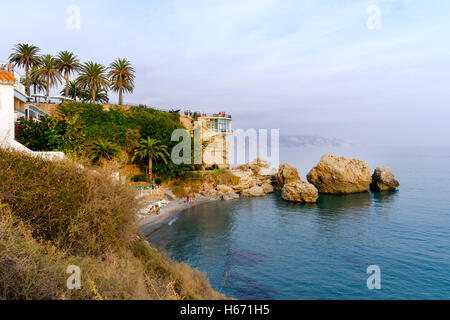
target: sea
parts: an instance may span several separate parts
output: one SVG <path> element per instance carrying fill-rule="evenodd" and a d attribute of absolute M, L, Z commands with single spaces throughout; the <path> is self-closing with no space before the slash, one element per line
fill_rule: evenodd
<path fill-rule="evenodd" d="M 366 161 L 372 168 L 389 166 L 401 185 L 398 191 L 379 193 L 368 192 L 350 195 L 321 195 L 317 204 L 299 204 L 282 201 L 280 192 L 261 198 L 243 198 L 227 202 L 223 201 L 202 204 L 184 211 L 177 218 L 148 236 L 148 241 L 176 261 L 184 262 L 204 273 L 215 290 L 237 299 L 316 300 L 403 299 L 450 299 L 450 148 L 438 147 L 307 147 L 285 148 L 280 150 L 280 163 L 288 163 L 298 168 L 301 178 L 305 179 L 310 169 L 316 165 L 324 154 L 357 158 Z"/>

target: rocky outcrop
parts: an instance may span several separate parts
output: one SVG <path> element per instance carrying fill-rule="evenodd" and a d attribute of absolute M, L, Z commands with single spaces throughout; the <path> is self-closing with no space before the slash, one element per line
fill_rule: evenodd
<path fill-rule="evenodd" d="M 372 176 L 372 183 L 370 187 L 373 192 L 377 192 L 390 191 L 394 190 L 400 186 L 399 182 L 397 181 L 389 168 L 376 168 L 373 175 Z"/>
<path fill-rule="evenodd" d="M 219 191 L 223 193 L 233 193 L 234 191 L 230 186 L 224 185 L 219 185 L 216 187 L 217 191 Z"/>
<path fill-rule="evenodd" d="M 238 184 L 232 187 L 234 191 L 240 193 L 251 189 L 255 187 L 262 187 L 265 193 L 269 193 L 273 192 L 272 181 L 277 171 L 268 167 L 268 161 L 261 159 L 256 159 L 248 164 L 242 165 L 232 169 L 232 173 L 236 176 L 240 178 L 240 180 Z M 248 194 L 248 191 L 245 193 Z"/>
<path fill-rule="evenodd" d="M 369 191 L 372 181 L 371 170 L 368 164 L 362 160 L 324 155 L 317 166 L 311 170 L 307 176 L 308 181 L 318 189 L 320 193 L 329 194 L 349 194 Z"/>
<path fill-rule="evenodd" d="M 239 193 L 243 191 L 244 190 L 249 189 L 257 185 L 256 184 L 256 183 L 253 172 L 250 170 L 245 171 L 241 170 L 235 170 L 233 169 L 232 173 L 236 176 L 240 178 L 239 183 L 236 185 L 232 186 L 232 188 L 235 192 Z"/>
<path fill-rule="evenodd" d="M 263 184 L 262 187 L 265 193 L 268 194 L 273 193 L 274 191 L 274 187 L 270 184 Z"/>
<path fill-rule="evenodd" d="M 239 194 L 232 192 L 228 192 L 230 193 L 225 193 L 222 195 L 222 199 L 225 201 L 229 201 L 231 200 L 238 199 L 240 198 Z"/>
<path fill-rule="evenodd" d="M 287 164 L 283 164 L 281 165 L 280 165 L 279 169 L 275 176 L 275 181 L 276 187 L 275 185 L 276 190 L 282 190 L 283 186 L 290 183 L 301 179 L 296 168 Z"/>
<path fill-rule="evenodd" d="M 253 173 L 253 174 L 257 175 L 260 173 L 261 169 L 268 169 L 268 164 L 267 160 L 266 160 L 258 158 L 253 161 L 243 165 L 233 168 L 233 170 L 242 171 L 247 171 L 251 170 Z"/>
<path fill-rule="evenodd" d="M 315 186 L 305 181 L 298 180 L 285 185 L 282 189 L 282 199 L 286 201 L 294 202 L 307 203 L 316 203 L 319 197 L 319 193 Z"/>
<path fill-rule="evenodd" d="M 242 191 L 242 195 L 248 197 L 262 197 L 266 195 L 263 188 L 258 186 L 256 187 L 255 187 Z"/>

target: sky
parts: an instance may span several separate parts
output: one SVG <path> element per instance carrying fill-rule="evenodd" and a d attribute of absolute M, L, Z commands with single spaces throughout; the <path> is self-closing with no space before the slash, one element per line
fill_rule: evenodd
<path fill-rule="evenodd" d="M 82 61 L 93 61 L 108 65 L 118 57 L 129 59 L 137 71 L 135 92 L 124 97 L 126 103 L 153 105 L 165 109 L 186 109 L 211 113 L 225 111 L 233 116 L 233 128 L 280 129 L 280 135 L 318 135 L 343 139 L 351 143 L 367 145 L 450 145 L 450 1 L 430 0 L 338 0 L 235 0 L 217 1 L 213 0 L 123 1 L 108 0 L 2 1 L 0 61 L 6 61 L 13 46 L 20 42 L 37 45 L 43 53 L 57 54 L 61 49 L 75 52 Z M 73 26 L 74 11 L 68 10 L 73 6 L 79 9 L 79 28 L 68 28 L 68 22 Z M 117 102 L 117 95 L 110 94 L 111 102 Z M 369 9 L 374 6 L 379 10 L 379 15 Z M 373 21 L 379 22 L 379 28 L 373 28 Z"/>

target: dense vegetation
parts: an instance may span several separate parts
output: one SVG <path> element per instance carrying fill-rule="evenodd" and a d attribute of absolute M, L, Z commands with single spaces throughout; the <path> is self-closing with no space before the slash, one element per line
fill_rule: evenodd
<path fill-rule="evenodd" d="M 151 139 L 157 141 L 156 145 L 160 145 L 167 149 L 166 160 L 171 153 L 172 149 L 178 142 L 172 142 L 171 137 L 174 130 L 182 127 L 178 113 L 168 113 L 153 109 L 134 107 L 125 110 L 119 107 L 113 107 L 105 111 L 102 105 L 76 102 L 66 102 L 58 107 L 59 116 L 43 118 L 39 121 L 21 120 L 16 136 L 18 141 L 33 150 L 38 151 L 60 151 L 80 157 L 89 157 L 97 162 L 101 157 L 110 158 L 111 154 L 118 157 L 117 146 L 124 151 L 130 162 L 135 159 L 143 168 L 149 164 L 148 157 L 133 157 L 136 151 L 142 150 L 146 143 Z M 165 179 L 169 179 L 182 176 L 191 170 L 198 169 L 198 166 L 184 165 L 176 165 L 169 161 L 155 161 L 155 165 L 151 168 L 156 175 Z M 158 156 L 157 152 L 152 154 Z"/>
<path fill-rule="evenodd" d="M 171 262 L 162 254 L 148 245 L 138 231 L 135 213 L 139 206 L 132 191 L 108 178 L 109 174 L 99 169 L 95 172 L 83 169 L 71 162 L 51 162 L 0 149 L 0 235 L 0 299 L 212 299 L 223 298 L 220 294 L 212 290 L 204 276 L 186 265 Z M 66 286 L 67 275 L 66 270 L 71 264 L 81 267 L 82 290 L 68 290 Z"/>

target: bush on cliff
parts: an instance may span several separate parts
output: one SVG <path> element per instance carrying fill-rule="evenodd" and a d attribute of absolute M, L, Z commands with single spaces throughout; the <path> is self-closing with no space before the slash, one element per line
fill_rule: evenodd
<path fill-rule="evenodd" d="M 116 183 L 104 172 L 89 171 L 69 162 L 51 162 L 6 150 L 0 149 L 0 299 L 193 299 L 218 299 L 224 297 L 212 289 L 202 274 L 184 265 L 171 262 L 162 254 L 143 241 L 136 225 L 135 213 L 139 206 L 131 189 Z M 82 290 L 68 290 L 66 286 L 67 275 L 66 270 L 69 265 L 78 265 L 81 270 Z"/>

